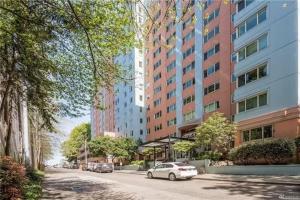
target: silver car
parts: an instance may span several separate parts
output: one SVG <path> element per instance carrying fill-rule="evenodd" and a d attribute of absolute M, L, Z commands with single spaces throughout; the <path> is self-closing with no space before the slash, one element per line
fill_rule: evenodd
<path fill-rule="evenodd" d="M 195 176 L 197 175 L 197 171 L 195 167 L 184 163 L 178 162 L 170 162 L 166 163 L 163 163 L 159 164 L 152 168 L 147 171 L 147 177 L 150 178 L 158 177 L 161 178 L 167 178 L 171 181 L 173 181 L 177 179 L 178 178 L 183 178 L 190 179 Z"/>

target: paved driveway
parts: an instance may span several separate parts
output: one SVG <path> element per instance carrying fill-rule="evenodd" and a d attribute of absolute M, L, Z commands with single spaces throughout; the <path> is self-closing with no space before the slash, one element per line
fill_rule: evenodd
<path fill-rule="evenodd" d="M 200 180 L 183 180 L 172 182 L 161 179 L 148 179 L 141 175 L 116 173 L 100 174 L 92 172 L 83 172 L 78 170 L 58 169 L 52 169 L 47 171 L 44 186 L 44 192 L 43 199 L 61 199 L 84 200 L 88 199 L 109 200 L 138 200 L 142 199 L 147 200 L 197 200 L 201 199 L 206 200 L 219 200 L 234 199 L 238 200 L 257 199 L 268 199 L 272 200 L 279 199 L 300 199 L 300 186 L 271 184 L 250 183 L 244 182 L 245 183 L 222 181 Z"/>

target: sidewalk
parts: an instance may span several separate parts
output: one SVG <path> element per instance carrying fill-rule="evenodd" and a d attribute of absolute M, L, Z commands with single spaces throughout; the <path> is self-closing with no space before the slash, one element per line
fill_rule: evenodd
<path fill-rule="evenodd" d="M 268 184 L 287 185 L 299 185 L 300 187 L 300 176 L 267 176 L 247 175 L 232 175 L 212 174 L 201 174 L 196 176 L 192 179 L 203 180 L 218 181 L 239 182 L 248 182 L 262 184 Z M 146 176 L 146 172 L 144 171 L 124 170 L 116 170 L 113 172 L 118 173 L 133 174 Z"/>

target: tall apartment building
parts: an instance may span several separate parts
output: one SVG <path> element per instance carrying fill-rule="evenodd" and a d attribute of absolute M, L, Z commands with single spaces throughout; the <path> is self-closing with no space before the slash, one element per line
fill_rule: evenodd
<path fill-rule="evenodd" d="M 99 94 L 99 100 L 100 104 L 91 108 L 91 131 L 92 137 L 99 136 L 104 136 L 106 132 L 107 133 L 111 132 L 115 132 L 115 100 L 114 89 L 113 88 L 109 89 L 100 89 Z"/>
<path fill-rule="evenodd" d="M 127 53 L 128 54 L 120 55 L 115 58 L 115 63 L 119 65 L 124 72 L 125 80 L 122 81 L 115 84 L 111 90 L 102 90 L 102 100 L 100 100 L 106 109 L 104 110 L 99 110 L 92 107 L 92 132 L 97 135 L 102 134 L 105 132 L 114 132 L 116 135 L 126 137 L 131 137 L 137 140 L 139 139 L 145 142 L 146 130 L 145 108 L 144 71 L 144 56 L 143 49 L 134 48 Z M 142 25 L 144 22 L 143 10 L 141 5 L 136 5 L 132 5 L 136 12 L 136 20 L 138 24 Z M 135 37 L 140 38 L 142 33 L 138 31 Z"/>
<path fill-rule="evenodd" d="M 231 54 L 232 50 L 231 35 L 233 29 L 232 25 L 231 14 L 235 8 L 230 2 L 224 1 L 209 1 L 205 2 L 193 1 L 157 1 L 159 7 L 154 3 L 151 11 L 156 22 L 146 42 L 147 49 L 146 58 L 146 83 L 147 129 L 147 140 L 151 140 L 170 135 L 175 135 L 185 137 L 193 137 L 195 133 L 195 128 L 214 111 L 223 112 L 229 119 L 234 112 L 235 107 L 230 100 L 234 85 L 231 80 L 233 69 L 231 62 Z M 169 16 L 170 9 L 176 13 L 176 19 Z M 151 20 L 147 25 L 151 24 Z"/>
<path fill-rule="evenodd" d="M 299 19 L 299 1 L 247 1 L 235 1 L 237 12 L 234 18 L 234 25 L 236 29 L 236 38 L 234 41 L 234 50 L 236 53 L 236 61 L 234 73 L 237 78 L 237 82 L 236 89 L 234 93 L 234 100 L 236 103 L 237 111 L 235 119 L 238 123 L 240 132 L 237 138 L 237 144 L 244 142 L 272 137 L 286 137 L 293 138 L 299 136 L 299 103 L 300 99 L 299 94 Z"/>

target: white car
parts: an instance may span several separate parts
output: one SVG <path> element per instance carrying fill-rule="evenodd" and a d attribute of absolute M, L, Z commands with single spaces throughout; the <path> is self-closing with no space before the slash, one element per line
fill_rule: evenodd
<path fill-rule="evenodd" d="M 167 163 L 163 163 L 159 164 L 152 168 L 147 171 L 147 177 L 149 178 L 153 178 L 157 177 L 162 178 L 167 178 L 171 181 L 173 181 L 177 179 L 178 178 L 183 178 L 190 179 L 195 176 L 197 175 L 197 171 L 195 167 L 184 163 L 178 162 L 169 162 Z"/>

